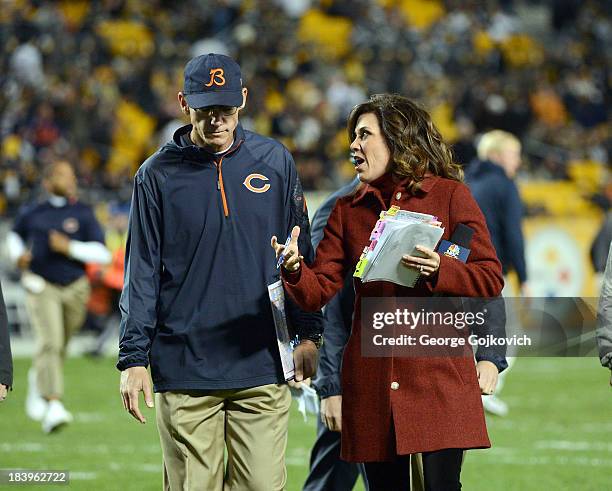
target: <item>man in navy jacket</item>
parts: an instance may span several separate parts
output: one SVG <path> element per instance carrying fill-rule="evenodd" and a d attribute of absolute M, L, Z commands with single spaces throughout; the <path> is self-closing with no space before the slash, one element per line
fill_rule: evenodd
<path fill-rule="evenodd" d="M 518 189 L 514 181 L 516 174 L 521 162 L 521 145 L 518 139 L 511 134 L 500 130 L 495 130 L 482 135 L 478 145 L 479 160 L 472 162 L 466 173 L 466 180 L 485 217 L 492 241 L 505 275 L 513 268 L 517 274 L 522 290 L 526 285 L 527 279 L 523 235 L 521 227 L 523 208 Z"/>
<path fill-rule="evenodd" d="M 303 487 L 303 491 L 340 491 L 353 489 L 360 471 L 365 478 L 364 466 L 340 460 L 341 401 L 342 397 L 340 377 L 343 352 L 350 335 L 355 296 L 352 273 L 347 276 L 343 289 L 326 305 L 324 318 L 325 328 L 325 341 L 321 349 L 320 361 L 317 374 L 312 383 L 321 399 L 321 417 L 318 423 L 317 439 L 311 451 L 310 472 Z M 337 199 L 354 192 L 360 181 L 356 178 L 328 197 L 313 216 L 311 238 L 315 249 L 323 237 L 326 224 Z"/>
<path fill-rule="evenodd" d="M 64 380 L 63 369 L 69 341 L 81 327 L 85 319 L 90 287 L 85 271 L 86 263 L 108 264 L 112 258 L 104 243 L 104 235 L 92 208 L 78 199 L 78 182 L 71 163 L 59 158 L 48 164 L 43 170 L 43 185 L 47 193 L 46 199 L 32 203 L 24 207 L 17 216 L 12 230 L 7 234 L 7 246 L 9 258 L 22 272 L 21 281 L 25 291 L 26 305 L 31 325 L 36 337 L 36 351 L 33 357 L 32 369 L 28 372 L 28 390 L 25 407 L 27 416 L 41 423 L 42 430 L 47 434 L 56 431 L 73 421 L 73 416 L 64 405 Z"/>
<path fill-rule="evenodd" d="M 466 181 L 485 217 L 491 238 L 505 275 L 512 269 L 517 273 L 522 296 L 529 296 L 523 236 L 521 225 L 523 213 L 523 208 L 518 189 L 514 181 L 518 169 L 521 163 L 521 145 L 519 140 L 512 134 L 499 130 L 493 130 L 482 135 L 477 146 L 478 160 L 471 163 L 466 174 Z M 508 368 L 500 374 L 495 395 L 483 396 L 483 406 L 488 412 L 501 416 L 507 415 L 508 409 L 506 403 L 498 397 L 502 389 L 506 377 L 514 361 L 514 357 L 507 356 Z M 506 322 L 508 326 L 517 326 L 517 318 L 509 302 L 506 309 Z M 513 297 L 511 284 L 506 277 L 504 289 L 502 293 L 504 297 Z"/>
<path fill-rule="evenodd" d="M 238 64 L 227 56 L 212 54 L 192 58 L 185 68 L 184 90 L 177 95 L 182 110 L 192 123 L 177 130 L 172 140 L 143 163 L 135 177 L 126 254 L 126 276 L 120 304 L 122 314 L 119 362 L 122 398 L 126 409 L 140 422 L 146 422 L 138 407 L 139 391 L 143 391 L 147 407 L 154 406 L 147 367 L 150 363 L 157 408 L 157 420 L 164 458 L 164 480 L 166 489 L 240 489 L 261 490 L 284 489 L 286 478 L 284 456 L 291 399 L 282 368 L 267 286 L 279 279 L 275 258 L 268 245 L 270 235 L 286 236 L 295 225 L 309 231 L 307 211 L 293 159 L 287 149 L 278 142 L 243 129 L 237 119 L 248 98 Z M 315 371 L 322 326 L 320 314 L 307 314 L 288 304 L 289 319 L 301 340 L 294 352 L 296 381 L 312 376 Z M 307 262 L 313 259 L 308 233 L 302 242 Z M 228 457 L 227 471 L 223 467 L 225 445 Z"/>

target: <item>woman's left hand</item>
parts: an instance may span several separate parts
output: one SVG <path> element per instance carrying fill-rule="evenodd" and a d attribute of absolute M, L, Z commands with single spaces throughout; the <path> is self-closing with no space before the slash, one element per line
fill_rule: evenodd
<path fill-rule="evenodd" d="M 411 256 L 407 254 L 402 256 L 401 262 L 404 266 L 416 269 L 423 276 L 430 277 L 436 274 L 440 265 L 440 257 L 438 253 L 423 246 L 417 245 L 416 249 L 426 257 Z"/>
<path fill-rule="evenodd" d="M 476 369 L 480 388 L 483 395 L 491 395 L 494 393 L 497 383 L 499 373 L 495 364 L 489 361 L 484 360 L 478 362 L 476 365 Z"/>

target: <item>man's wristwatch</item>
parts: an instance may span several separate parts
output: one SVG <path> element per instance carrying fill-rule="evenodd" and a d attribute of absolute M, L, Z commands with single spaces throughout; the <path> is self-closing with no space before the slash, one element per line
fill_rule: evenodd
<path fill-rule="evenodd" d="M 323 341 L 323 335 L 321 334 L 310 334 L 306 335 L 300 336 L 300 341 L 307 340 L 308 340 L 312 341 L 315 345 L 317 349 L 320 349 L 322 345 Z"/>

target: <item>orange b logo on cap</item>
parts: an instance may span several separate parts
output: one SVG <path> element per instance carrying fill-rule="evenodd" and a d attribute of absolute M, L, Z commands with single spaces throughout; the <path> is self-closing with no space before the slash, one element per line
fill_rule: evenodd
<path fill-rule="evenodd" d="M 224 70 L 221 68 L 215 68 L 210 70 L 211 77 L 209 83 L 205 84 L 206 87 L 211 87 L 212 85 L 223 86 L 226 82 L 224 76 Z"/>

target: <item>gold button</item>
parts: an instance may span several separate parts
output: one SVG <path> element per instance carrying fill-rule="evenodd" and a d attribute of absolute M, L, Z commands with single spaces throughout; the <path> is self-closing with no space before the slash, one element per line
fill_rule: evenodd
<path fill-rule="evenodd" d="M 399 383 L 394 381 L 394 382 L 391 383 L 391 389 L 394 390 L 398 390 L 399 388 Z"/>
<path fill-rule="evenodd" d="M 401 198 L 401 192 L 397 192 L 396 195 L 396 200 L 400 200 Z"/>

